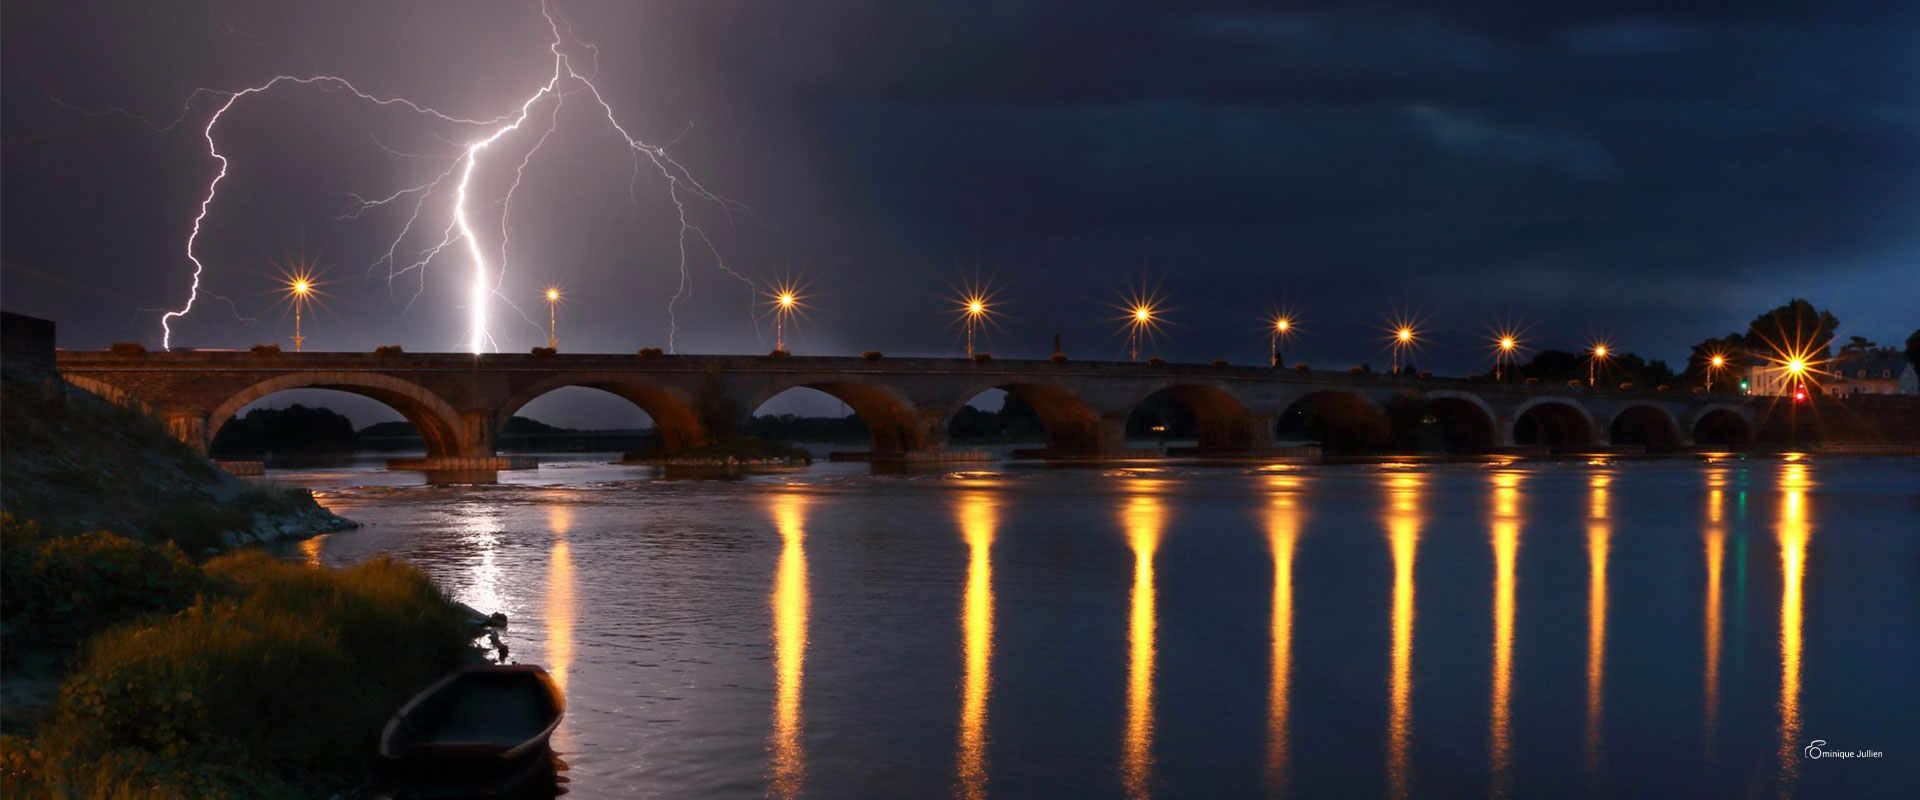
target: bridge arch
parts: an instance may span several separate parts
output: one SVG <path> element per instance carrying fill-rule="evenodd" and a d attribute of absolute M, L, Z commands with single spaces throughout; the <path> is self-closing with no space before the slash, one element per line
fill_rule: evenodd
<path fill-rule="evenodd" d="M 1738 407 L 1721 404 L 1697 410 L 1692 416 L 1687 427 L 1696 445 L 1745 448 L 1754 442 L 1754 426 Z"/>
<path fill-rule="evenodd" d="M 1001 380 L 981 382 L 970 386 L 946 408 L 940 424 L 943 431 L 970 401 L 987 391 L 999 390 L 1030 407 L 1042 423 L 1047 449 L 1067 451 L 1093 451 L 1101 449 L 1100 432 L 1100 415 L 1094 407 L 1071 389 L 1045 381 L 1023 382 L 1016 379 L 1011 381 Z"/>
<path fill-rule="evenodd" d="M 677 450 L 707 444 L 709 436 L 695 409 L 695 400 L 680 389 L 660 382 L 645 374 L 630 373 L 574 373 L 551 376 L 517 391 L 502 405 L 495 417 L 495 430 L 502 430 L 512 415 L 539 397 L 563 388 L 580 387 L 602 391 L 627 400 L 650 417 L 660 432 L 662 445 L 668 450 Z"/>
<path fill-rule="evenodd" d="M 1616 445 L 1627 444 L 1663 448 L 1675 447 L 1681 443 L 1682 432 L 1678 421 L 1664 408 L 1646 404 L 1635 404 L 1624 407 L 1614 414 L 1609 426 L 1609 442 Z"/>
<path fill-rule="evenodd" d="M 776 396 L 796 388 L 813 389 L 838 399 L 858 415 L 868 431 L 871 450 L 875 452 L 918 451 L 943 438 L 944 428 L 937 432 L 924 429 L 916 406 L 911 400 L 889 385 L 860 375 L 842 375 L 829 377 L 800 376 L 794 379 L 783 379 L 762 388 L 743 406 L 743 414 L 751 415 Z"/>
<path fill-rule="evenodd" d="M 1563 449 L 1591 446 L 1594 442 L 1595 420 L 1586 407 L 1571 399 L 1559 397 L 1535 397 L 1519 405 L 1513 412 L 1512 442 L 1522 445 L 1544 445 L 1552 449 Z"/>
<path fill-rule="evenodd" d="M 449 457 L 463 454 L 461 414 L 442 398 L 416 383 L 384 374 L 349 372 L 306 372 L 281 375 L 258 382 L 230 396 L 210 412 L 205 423 L 203 449 L 219 431 L 239 410 L 256 401 L 279 392 L 296 389 L 327 389 L 364 396 L 387 405 L 403 416 L 420 434 L 428 457 Z"/>
<path fill-rule="evenodd" d="M 1144 411 L 1158 398 L 1164 398 L 1184 408 L 1193 418 L 1194 436 L 1201 449 L 1244 449 L 1254 446 L 1256 438 L 1248 407 L 1235 393 L 1221 384 L 1163 381 L 1145 388 L 1134 394 L 1126 404 L 1130 419 Z M 1134 436 L 1145 431 L 1127 431 Z"/>
<path fill-rule="evenodd" d="M 1391 438 L 1391 422 L 1386 410 L 1378 401 L 1363 393 L 1340 388 L 1313 389 L 1289 399 L 1281 406 L 1275 434 L 1277 439 L 1285 441 L 1315 440 L 1328 452 L 1376 452 L 1387 448 Z"/>
<path fill-rule="evenodd" d="M 1481 451 L 1498 444 L 1497 421 L 1498 416 L 1487 402 L 1476 394 L 1451 390 L 1429 390 L 1423 396 L 1428 416 L 1432 417 L 1431 429 L 1438 444 L 1451 454 Z"/>

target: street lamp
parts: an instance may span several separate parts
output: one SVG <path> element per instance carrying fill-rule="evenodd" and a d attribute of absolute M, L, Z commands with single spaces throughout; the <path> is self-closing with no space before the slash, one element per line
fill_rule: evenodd
<path fill-rule="evenodd" d="M 1497 342 L 1495 375 L 1494 376 L 1495 382 L 1502 381 L 1504 364 L 1512 357 L 1517 346 L 1517 340 L 1510 335 L 1500 337 Z"/>
<path fill-rule="evenodd" d="M 775 297 L 776 343 L 776 350 L 784 351 L 784 326 L 787 319 L 793 312 L 798 302 L 797 296 L 790 290 L 780 291 Z"/>
<path fill-rule="evenodd" d="M 960 309 L 966 336 L 966 354 L 969 359 L 973 358 L 975 349 L 976 330 L 987 320 L 990 309 L 986 295 L 970 294 L 964 298 Z"/>
<path fill-rule="evenodd" d="M 1715 354 L 1710 357 L 1706 377 L 1706 392 L 1710 394 L 1712 390 L 1712 385 L 1714 376 L 1717 371 L 1724 367 L 1725 359 L 1723 355 L 1719 354 Z"/>
<path fill-rule="evenodd" d="M 1607 357 L 1608 353 L 1608 348 L 1603 344 L 1598 344 L 1593 347 L 1590 365 L 1589 384 L 1590 388 L 1596 385 L 1597 377 L 1597 367 L 1599 362 Z"/>
<path fill-rule="evenodd" d="M 557 305 L 561 296 L 557 287 L 548 287 L 545 292 L 545 298 L 549 306 L 550 314 L 549 339 L 549 349 L 557 349 Z"/>
<path fill-rule="evenodd" d="M 1282 316 L 1275 319 L 1272 334 L 1270 338 L 1270 344 L 1272 365 L 1276 367 L 1283 366 L 1283 362 L 1281 346 L 1281 340 L 1289 334 L 1292 324 L 1289 318 Z"/>
<path fill-rule="evenodd" d="M 1392 344 L 1392 372 L 1397 376 L 1401 372 L 1400 359 L 1403 351 L 1411 348 L 1417 337 L 1415 330 L 1409 325 L 1401 324 L 1394 329 Z"/>
<path fill-rule="evenodd" d="M 1137 362 L 1140 343 L 1143 333 L 1149 331 L 1155 322 L 1154 309 L 1148 302 L 1139 302 L 1132 307 L 1128 324 L 1130 357 L 1132 361 Z"/>
<path fill-rule="evenodd" d="M 295 329 L 292 339 L 296 352 L 302 351 L 305 339 L 302 328 L 305 308 L 323 294 L 318 287 L 322 284 L 313 273 L 301 268 L 282 274 L 285 298 L 292 307 L 295 317 Z"/>

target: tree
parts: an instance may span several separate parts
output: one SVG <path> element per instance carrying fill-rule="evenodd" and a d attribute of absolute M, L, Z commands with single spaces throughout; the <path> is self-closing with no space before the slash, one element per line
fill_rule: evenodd
<path fill-rule="evenodd" d="M 1536 378 L 1543 383 L 1554 383 L 1577 379 L 1584 381 L 1586 377 L 1585 361 L 1582 356 L 1567 351 L 1552 349 L 1538 351 L 1530 362 L 1519 369 L 1523 377 Z"/>
<path fill-rule="evenodd" d="M 1878 344 L 1858 335 L 1852 335 L 1846 344 L 1841 347 L 1840 351 L 1842 355 L 1853 354 L 1866 354 L 1878 348 Z"/>
<path fill-rule="evenodd" d="M 1710 370 L 1714 393 L 1738 393 L 1738 378 L 1744 371 L 1747 358 L 1747 352 L 1744 337 L 1736 332 L 1717 338 L 1709 338 L 1692 347 L 1685 368 L 1686 383 L 1691 386 L 1706 387 Z M 1716 369 L 1711 360 L 1716 356 L 1722 358 L 1722 365 Z"/>
<path fill-rule="evenodd" d="M 1761 314 L 1751 322 L 1745 338 L 1752 352 L 1772 359 L 1783 360 L 1791 355 L 1822 363 L 1832 357 L 1830 346 L 1840 322 L 1830 311 L 1815 309 L 1811 303 L 1803 299 L 1794 299 L 1787 304 Z"/>
<path fill-rule="evenodd" d="M 1916 329 L 1905 341 L 1905 354 L 1916 370 L 1920 372 L 1920 329 Z"/>

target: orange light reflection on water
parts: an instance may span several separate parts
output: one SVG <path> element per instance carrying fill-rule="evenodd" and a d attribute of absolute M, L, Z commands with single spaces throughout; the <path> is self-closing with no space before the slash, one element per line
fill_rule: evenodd
<path fill-rule="evenodd" d="M 1522 522 L 1518 512 L 1519 488 L 1521 477 L 1520 473 L 1500 473 L 1493 476 L 1494 498 L 1491 542 L 1495 561 L 1494 620 L 1489 735 L 1489 767 L 1492 778 L 1491 795 L 1499 799 L 1508 796 L 1510 790 L 1511 744 L 1511 719 L 1510 714 L 1517 552 Z"/>
<path fill-rule="evenodd" d="M 1706 588 L 1704 600 L 1703 728 L 1707 755 L 1712 758 L 1717 728 L 1722 619 L 1721 615 L 1725 538 L 1726 532 L 1722 522 L 1725 499 L 1725 470 L 1715 469 L 1708 472 L 1707 524 L 1703 532 L 1706 573 Z"/>
<path fill-rule="evenodd" d="M 771 777 L 768 793 L 778 798 L 799 797 L 805 781 L 805 756 L 803 742 L 802 687 L 808 626 L 809 594 L 804 538 L 805 497 L 795 493 L 782 491 L 771 496 L 771 511 L 783 544 L 776 571 L 772 597 L 775 686 L 774 726 L 769 744 Z"/>
<path fill-rule="evenodd" d="M 1782 495 L 1778 536 L 1781 558 L 1782 590 L 1780 626 L 1781 676 L 1778 710 L 1780 721 L 1780 787 L 1785 797 L 1798 775 L 1798 764 L 1801 757 L 1801 714 L 1799 704 L 1801 681 L 1802 629 L 1802 584 L 1810 526 L 1807 520 L 1806 495 L 1811 483 L 1804 463 L 1787 463 L 1779 476 Z"/>
<path fill-rule="evenodd" d="M 1607 562 L 1610 548 L 1609 497 L 1610 474 L 1596 474 L 1590 480 L 1590 515 L 1587 538 L 1590 572 L 1588 606 L 1589 630 L 1587 654 L 1587 692 L 1585 746 L 1585 764 L 1589 780 L 1598 779 L 1601 756 L 1605 655 L 1607 615 Z"/>
<path fill-rule="evenodd" d="M 978 800 L 987 796 L 987 716 L 991 682 L 994 606 L 990 552 L 997 523 L 998 509 L 996 495 L 988 491 L 969 491 L 961 494 L 958 509 L 960 527 L 969 550 L 969 567 L 963 602 L 964 675 L 963 679 L 957 766 L 959 785 L 956 795 L 967 800 Z"/>
<path fill-rule="evenodd" d="M 1291 648 L 1293 612 L 1292 580 L 1294 555 L 1302 521 L 1299 492 L 1300 478 L 1277 473 L 1266 480 L 1273 493 L 1267 508 L 1266 519 L 1274 571 L 1273 580 L 1270 640 L 1271 648 L 1266 776 L 1270 792 L 1276 795 L 1285 795 L 1288 775 Z"/>
<path fill-rule="evenodd" d="M 1153 694 L 1154 688 L 1156 607 L 1153 560 L 1165 522 L 1165 512 L 1158 495 L 1159 481 L 1143 479 L 1130 484 L 1132 494 L 1123 510 L 1122 523 L 1127 532 L 1135 563 L 1129 620 L 1129 672 L 1127 690 L 1126 724 L 1122 764 L 1122 778 L 1128 797 L 1146 798 L 1150 793 L 1154 723 Z"/>
<path fill-rule="evenodd" d="M 1411 692 L 1411 673 L 1415 608 L 1414 567 L 1419 529 L 1422 519 L 1419 507 L 1422 477 L 1417 473 L 1406 472 L 1388 475 L 1388 513 L 1386 521 L 1394 567 L 1392 606 L 1387 769 L 1391 797 L 1406 798 L 1411 792 L 1409 753 L 1412 725 Z"/>

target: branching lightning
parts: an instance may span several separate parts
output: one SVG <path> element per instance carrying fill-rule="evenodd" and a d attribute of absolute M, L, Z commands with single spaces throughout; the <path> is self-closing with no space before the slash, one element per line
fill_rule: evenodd
<path fill-rule="evenodd" d="M 629 182 L 637 181 L 642 166 L 650 165 L 665 181 L 678 223 L 679 285 L 667 306 L 670 353 L 677 342 L 677 306 L 693 296 L 689 249 L 704 250 L 716 267 L 757 292 L 755 282 L 728 266 L 705 229 L 689 218 L 687 200 L 713 203 L 729 216 L 742 205 L 714 193 L 667 153 L 666 147 L 647 143 L 631 134 L 593 81 L 598 71 L 598 49 L 573 37 L 572 28 L 543 1 L 541 11 L 552 37 L 548 49 L 554 60 L 549 78 L 504 115 L 482 119 L 458 116 L 406 98 L 375 95 L 336 75 L 276 76 L 259 85 L 237 90 L 195 89 L 178 117 L 163 125 L 118 109 L 102 112 L 127 116 L 164 132 L 184 122 L 203 98 L 220 100 L 201 131 L 208 153 L 219 166 L 200 201 L 186 245 L 187 260 L 193 265 L 191 286 L 184 306 L 162 314 L 163 346 L 171 349 L 172 321 L 192 312 L 202 292 L 201 281 L 206 267 L 197 248 L 204 225 L 231 166 L 214 133 L 222 117 L 243 98 L 289 84 L 344 91 L 379 106 L 397 106 L 437 121 L 479 130 L 476 137 L 458 145 L 458 155 L 405 154 L 374 142 L 394 158 L 445 158 L 449 165 L 429 182 L 374 198 L 350 193 L 351 207 L 338 218 L 347 221 L 389 206 L 411 206 L 402 228 L 381 257 L 367 267 L 369 273 L 385 263 L 390 291 L 395 279 L 418 270 L 419 284 L 407 308 L 424 292 L 426 268 L 450 248 L 470 260 L 472 284 L 467 294 L 468 329 L 464 337 L 467 349 L 476 354 L 497 348 L 488 326 L 490 305 L 495 298 L 520 311 L 500 290 L 507 273 L 508 225 L 513 198 L 535 153 L 539 152 L 559 123 L 560 107 L 567 95 L 583 94 L 591 98 L 632 154 L 633 174 Z M 521 154 L 507 190 L 488 207 L 499 206 L 499 259 L 492 263 L 479 235 L 476 215 L 470 205 L 474 176 L 481 171 L 482 156 L 501 146 L 545 105 L 548 126 Z M 453 180 L 446 224 L 433 244 L 415 251 L 407 248 L 430 200 L 449 195 L 445 183 Z M 576 69 L 566 50 L 570 43 L 592 54 L 586 73 Z"/>

